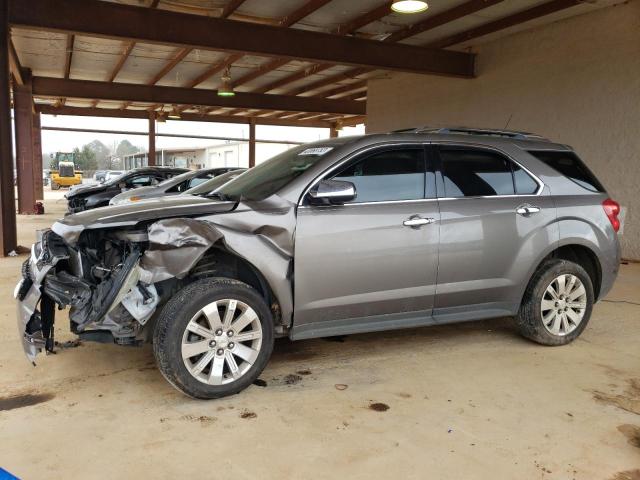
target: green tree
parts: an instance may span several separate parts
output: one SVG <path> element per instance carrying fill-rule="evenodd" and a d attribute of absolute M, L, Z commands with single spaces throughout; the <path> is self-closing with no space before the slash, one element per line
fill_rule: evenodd
<path fill-rule="evenodd" d="M 100 141 L 96 139 L 89 143 L 86 147 L 93 151 L 95 155 L 96 164 L 98 169 L 110 169 L 110 157 L 111 153 L 108 147 Z"/>
<path fill-rule="evenodd" d="M 135 146 L 130 142 L 126 138 L 120 142 L 116 148 L 115 154 L 119 157 L 123 157 L 123 156 L 139 152 L 139 148 Z"/>
<path fill-rule="evenodd" d="M 81 150 L 77 146 L 74 150 L 76 158 L 76 168 L 85 171 L 94 171 L 97 167 L 96 154 L 89 145 L 84 145 Z"/>

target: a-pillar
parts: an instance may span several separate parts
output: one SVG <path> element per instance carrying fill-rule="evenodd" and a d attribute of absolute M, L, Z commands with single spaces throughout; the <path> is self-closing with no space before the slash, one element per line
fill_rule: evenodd
<path fill-rule="evenodd" d="M 8 5 L 8 0 L 0 0 L 0 253 L 5 256 L 17 247 L 17 237 L 14 184 L 12 135 L 11 126 L 11 112 L 9 86 L 9 61 L 8 54 L 9 50 Z"/>

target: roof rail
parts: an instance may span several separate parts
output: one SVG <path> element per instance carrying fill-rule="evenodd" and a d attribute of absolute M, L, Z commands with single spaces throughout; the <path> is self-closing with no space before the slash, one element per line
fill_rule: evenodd
<path fill-rule="evenodd" d="M 539 140 L 548 141 L 548 139 L 539 135 L 525 132 L 505 130 L 476 128 L 460 127 L 426 127 L 411 128 L 396 130 L 391 133 L 424 133 L 447 134 L 487 135 L 490 136 L 496 136 L 510 138 L 521 140 Z"/>

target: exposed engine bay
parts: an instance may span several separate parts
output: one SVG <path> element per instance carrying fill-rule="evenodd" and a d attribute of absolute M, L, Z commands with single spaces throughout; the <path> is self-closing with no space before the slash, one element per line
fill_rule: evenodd
<path fill-rule="evenodd" d="M 55 223 L 51 230 L 41 231 L 39 241 L 32 246 L 31 258 L 23 264 L 23 279 L 16 288 L 15 295 L 18 300 L 18 328 L 24 333 L 23 344 L 28 357 L 32 362 L 39 351 L 53 351 L 55 310 L 69 308 L 70 329 L 82 339 L 126 345 L 136 345 L 151 339 L 151 328 L 145 328 L 164 303 L 188 281 L 205 276 L 223 275 L 232 268 L 233 275 L 251 283 L 273 301 L 273 307 L 284 327 L 290 320 L 292 309 L 289 248 L 279 248 L 277 240 L 287 247 L 292 245 L 279 226 L 238 222 L 243 212 L 236 211 L 232 225 L 224 225 L 229 216 L 219 215 L 196 218 L 165 218 L 120 222 L 116 225 L 79 225 L 71 223 L 71 216 Z M 291 220 L 291 209 L 277 208 L 264 215 L 272 221 L 278 219 L 286 224 Z M 271 272 L 266 279 L 254 272 L 253 265 L 262 271 Z M 263 215 L 253 211 L 246 211 L 253 222 Z M 283 320 L 282 309 L 287 319 Z"/>

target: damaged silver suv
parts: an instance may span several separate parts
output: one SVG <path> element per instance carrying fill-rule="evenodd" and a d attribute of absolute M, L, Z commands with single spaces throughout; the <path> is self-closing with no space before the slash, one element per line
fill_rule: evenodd
<path fill-rule="evenodd" d="M 217 398 L 245 389 L 258 377 L 270 358 L 275 337 L 286 336 L 292 340 L 511 316 L 524 336 L 547 346 L 571 343 L 586 327 L 594 303 L 610 290 L 619 268 L 618 206 L 571 148 L 525 133 L 483 130 L 425 129 L 329 140 L 296 147 L 248 171 L 217 190 L 201 196 L 184 195 L 97 209 L 67 216 L 42 233 L 23 269 L 23 278 L 14 291 L 18 302 L 18 326 L 27 356 L 33 361 L 38 351 L 52 349 L 55 308 L 69 307 L 71 330 L 83 339 L 134 345 L 151 340 L 159 369 L 171 384 L 193 398 Z"/>

